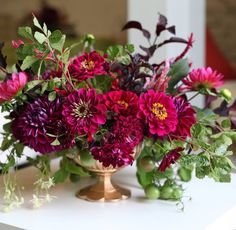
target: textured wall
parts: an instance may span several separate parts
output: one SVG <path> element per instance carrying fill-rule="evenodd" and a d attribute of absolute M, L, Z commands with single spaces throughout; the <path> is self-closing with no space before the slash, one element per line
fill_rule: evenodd
<path fill-rule="evenodd" d="M 236 68 L 236 0 L 207 0 L 207 23 L 209 28 L 213 35 L 215 40 L 219 46 L 221 50 L 235 68 Z"/>
<path fill-rule="evenodd" d="M 92 33 L 100 37 L 108 37 L 116 41 L 124 41 L 126 36 L 125 33 L 121 33 L 120 30 L 122 26 L 126 21 L 126 11 L 127 9 L 126 4 L 126 0 L 113 1 L 111 0 L 101 0 L 97 1 L 93 0 L 47 0 L 50 5 L 55 6 L 64 14 L 67 15 L 68 21 L 74 25 L 77 33 L 82 34 L 88 33 Z M 15 32 L 20 20 L 27 14 L 31 14 L 31 12 L 37 10 L 40 5 L 40 0 L 0 0 L 0 39 L 4 39 L 10 36 L 11 38 L 15 36 Z"/>

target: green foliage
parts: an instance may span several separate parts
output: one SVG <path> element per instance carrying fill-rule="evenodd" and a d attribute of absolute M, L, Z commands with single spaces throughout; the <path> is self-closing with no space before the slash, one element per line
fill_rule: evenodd
<path fill-rule="evenodd" d="M 175 86 L 185 77 L 188 75 L 189 71 L 189 67 L 188 60 L 186 59 L 181 59 L 172 65 L 170 71 L 168 72 L 168 76 L 172 77 L 171 78 L 168 83 L 168 87 L 167 91 L 170 92 L 172 92 L 173 91 Z"/>
<path fill-rule="evenodd" d="M 19 27 L 18 30 L 18 34 L 22 37 L 30 40 L 34 40 L 33 39 L 32 29 L 30 27 L 26 26 L 27 27 Z"/>
<path fill-rule="evenodd" d="M 83 168 L 77 164 L 72 160 L 66 157 L 63 157 L 60 163 L 60 168 L 58 171 L 57 170 L 53 176 L 55 184 L 56 183 L 60 183 L 65 181 L 71 174 L 81 176 L 89 176 L 90 174 Z"/>
<path fill-rule="evenodd" d="M 113 80 L 110 76 L 106 75 L 100 75 L 98 76 L 93 77 L 95 78 L 90 79 L 93 87 L 97 89 L 98 92 L 99 90 L 99 93 L 106 92 L 110 90 L 112 81 Z"/>
<path fill-rule="evenodd" d="M 112 61 L 116 61 L 121 63 L 125 65 L 129 65 L 131 62 L 130 54 L 133 52 L 134 52 L 134 46 L 132 44 L 128 44 L 124 46 L 118 45 L 109 47 L 106 52 L 108 55 L 108 59 Z"/>

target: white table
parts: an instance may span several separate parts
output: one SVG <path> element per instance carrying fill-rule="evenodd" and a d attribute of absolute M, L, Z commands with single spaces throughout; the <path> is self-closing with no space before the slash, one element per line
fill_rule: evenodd
<path fill-rule="evenodd" d="M 83 229 L 87 230 L 94 229 L 98 230 L 102 229 L 106 230 L 139 229 L 192 230 L 209 229 L 231 230 L 236 229 L 236 175 L 233 175 L 231 184 L 226 184 L 216 183 L 212 180 L 208 179 L 200 180 L 194 179 L 191 183 L 185 184 L 186 190 L 185 195 L 191 194 L 192 200 L 185 199 L 185 211 L 181 212 L 173 202 L 157 200 L 148 200 L 144 199 L 144 192 L 139 186 L 135 178 L 135 166 L 123 169 L 114 176 L 114 180 L 121 185 L 131 189 L 132 193 L 132 197 L 127 200 L 114 203 L 94 203 L 78 199 L 74 195 L 77 190 L 91 182 L 92 179 L 86 178 L 76 184 L 73 184 L 68 182 L 58 185 L 52 189 L 51 193 L 58 198 L 38 209 L 32 209 L 28 202 L 32 197 L 32 185 L 36 178 L 36 169 L 31 167 L 17 171 L 19 181 L 25 188 L 24 194 L 26 203 L 20 208 L 16 209 L 9 213 L 0 213 L 0 222 L 28 230 L 66 230 Z M 1 177 L 0 185 L 2 188 L 2 179 Z"/>

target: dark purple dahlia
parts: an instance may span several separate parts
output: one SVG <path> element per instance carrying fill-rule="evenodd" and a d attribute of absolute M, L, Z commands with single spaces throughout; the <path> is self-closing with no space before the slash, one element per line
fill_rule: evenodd
<path fill-rule="evenodd" d="M 13 119 L 12 125 L 13 135 L 21 142 L 25 145 L 43 154 L 62 150 L 68 148 L 72 147 L 75 143 L 74 138 L 69 128 L 63 120 L 62 111 L 62 104 L 59 98 L 51 102 L 48 99 L 48 97 L 37 98 L 33 103 L 28 104 L 23 107 L 19 111 L 15 111 L 12 115 Z M 56 138 L 59 140 L 60 144 L 56 145 L 50 145 Z"/>

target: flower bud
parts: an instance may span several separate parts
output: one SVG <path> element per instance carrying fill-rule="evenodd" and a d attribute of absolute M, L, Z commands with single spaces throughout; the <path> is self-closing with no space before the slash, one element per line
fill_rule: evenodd
<path fill-rule="evenodd" d="M 224 88 L 220 90 L 220 94 L 228 101 L 232 100 L 232 94 L 230 90 L 225 88 Z"/>
<path fill-rule="evenodd" d="M 91 34 L 87 34 L 84 39 L 84 44 L 86 42 L 90 45 L 94 44 L 95 42 L 95 36 Z"/>

